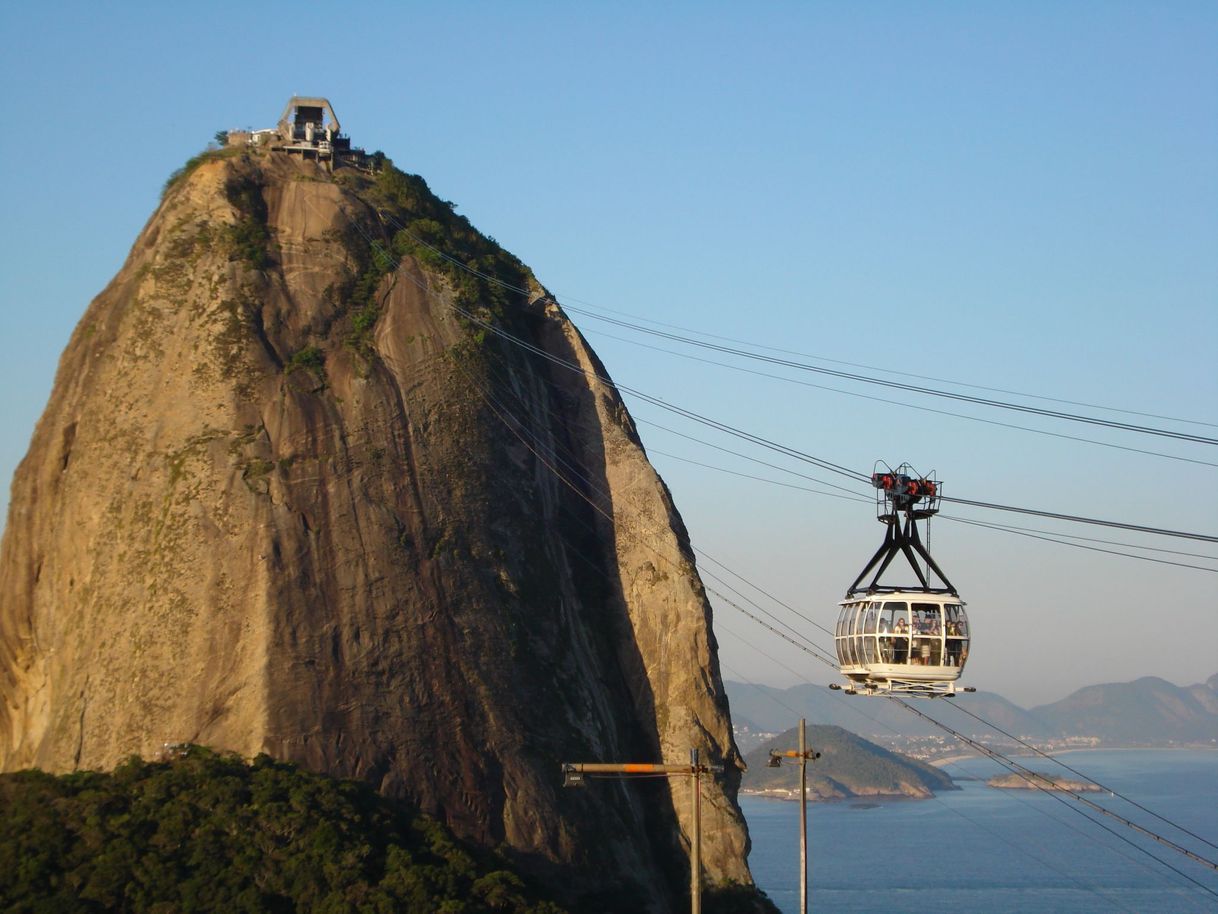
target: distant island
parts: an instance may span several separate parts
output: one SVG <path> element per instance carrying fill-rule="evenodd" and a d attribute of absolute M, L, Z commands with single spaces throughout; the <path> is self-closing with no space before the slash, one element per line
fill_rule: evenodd
<path fill-rule="evenodd" d="M 992 777 L 986 782 L 988 786 L 1003 789 L 1051 790 L 1076 793 L 1081 792 L 1099 792 L 1101 788 L 1092 783 L 1053 776 L 1034 771 L 1030 776 L 1019 773 L 1011 773 Z"/>
<path fill-rule="evenodd" d="M 820 801 L 859 798 L 929 798 L 937 791 L 958 789 L 950 777 L 933 766 L 885 749 L 840 727 L 812 725 L 807 728 L 808 747 L 821 754 L 819 759 L 808 763 L 808 791 L 810 801 Z M 741 783 L 741 794 L 783 799 L 799 800 L 798 761 L 786 758 L 778 768 L 769 767 L 770 750 L 793 749 L 797 742 L 797 731 L 793 728 L 766 741 L 744 757 L 748 768 Z"/>

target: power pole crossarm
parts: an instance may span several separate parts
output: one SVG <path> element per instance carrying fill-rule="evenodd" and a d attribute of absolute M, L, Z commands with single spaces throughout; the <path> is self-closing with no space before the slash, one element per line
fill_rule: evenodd
<path fill-rule="evenodd" d="M 770 753 L 771 758 L 791 758 L 812 760 L 819 757 L 820 754 L 809 749 L 802 752 L 798 750 L 793 749 L 791 750 L 771 750 Z"/>
<path fill-rule="evenodd" d="M 647 774 L 678 774 L 691 775 L 695 773 L 694 765 L 688 764 L 628 763 L 566 763 L 562 766 L 564 772 L 595 774 L 604 773 Z M 721 766 L 697 765 L 697 773 L 709 773 L 723 770 Z"/>
<path fill-rule="evenodd" d="M 723 772 L 724 766 L 701 764 L 698 749 L 690 749 L 690 764 L 636 763 L 562 763 L 565 787 L 585 787 L 584 775 L 656 775 L 665 777 L 686 776 L 691 778 L 692 826 L 690 837 L 690 850 L 691 872 L 690 881 L 691 901 L 690 914 L 701 914 L 701 816 L 700 779 L 702 775 Z"/>

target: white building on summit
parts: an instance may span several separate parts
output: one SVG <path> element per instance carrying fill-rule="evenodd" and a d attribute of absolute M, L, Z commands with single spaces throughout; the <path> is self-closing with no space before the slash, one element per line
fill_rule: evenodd
<path fill-rule="evenodd" d="M 338 165 L 349 165 L 362 168 L 367 166 L 367 155 L 363 149 L 352 147 L 349 138 L 341 133 L 341 126 L 331 104 L 326 98 L 293 96 L 286 105 L 276 128 L 250 131 L 229 131 L 227 145 L 268 146 L 271 151 L 299 155 L 303 158 L 326 162 L 332 168 Z"/>

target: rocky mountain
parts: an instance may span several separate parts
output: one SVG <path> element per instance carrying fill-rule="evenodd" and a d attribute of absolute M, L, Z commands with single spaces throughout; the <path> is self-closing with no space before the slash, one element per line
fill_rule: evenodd
<path fill-rule="evenodd" d="M 807 744 L 821 756 L 807 766 L 808 797 L 813 800 L 845 799 L 850 797 L 881 796 L 928 798 L 935 791 L 956 789 L 950 777 L 936 767 L 889 751 L 837 726 L 808 725 L 806 729 Z M 768 740 L 745 756 L 748 767 L 743 783 L 743 790 L 798 798 L 798 762 L 786 758 L 778 768 L 768 766 L 769 750 L 789 750 L 798 747 L 798 730 L 792 728 Z"/>
<path fill-rule="evenodd" d="M 323 167 L 283 153 L 232 148 L 197 157 L 175 177 L 116 278 L 89 306 L 62 356 L 52 396 L 16 476 L 0 556 L 0 769 L 109 769 L 130 753 L 151 757 L 166 743 L 186 741 L 370 782 L 383 793 L 410 799 L 466 839 L 498 848 L 590 911 L 597 891 L 612 891 L 616 909 L 668 911 L 686 892 L 689 816 L 685 782 L 598 782 L 583 791 L 561 789 L 562 761 L 687 761 L 691 745 L 727 772 L 706 785 L 702 846 L 708 882 L 748 882 L 746 829 L 735 800 L 740 775 L 707 603 L 681 519 L 643 450 L 630 416 L 591 349 L 532 273 L 432 194 L 422 179 L 383 165 L 377 174 Z"/>

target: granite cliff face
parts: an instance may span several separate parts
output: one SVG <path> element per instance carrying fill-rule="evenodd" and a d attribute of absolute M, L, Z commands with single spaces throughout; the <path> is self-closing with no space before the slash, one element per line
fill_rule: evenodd
<path fill-rule="evenodd" d="M 632 421 L 591 349 L 525 267 L 468 226 L 420 180 L 388 168 L 376 178 L 267 153 L 205 156 L 174 182 L 116 278 L 90 305 L 62 357 L 52 396 L 15 478 L 0 560 L 0 770 L 108 768 L 132 752 L 151 757 L 167 742 L 186 741 L 289 760 L 412 798 L 467 838 L 509 849 L 526 868 L 564 884 L 573 898 L 620 887 L 645 911 L 677 906 L 687 871 L 688 783 L 598 781 L 586 790 L 561 790 L 560 761 L 687 759 L 690 745 L 728 772 L 705 787 L 703 852 L 709 881 L 748 881 L 745 828 L 734 799 L 740 776 L 706 602 L 680 518 L 639 443 Z M 576 372 L 498 338 L 483 321 L 585 371 Z M 514 291 L 457 269 L 438 250 L 522 291 Z"/>

